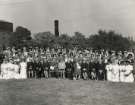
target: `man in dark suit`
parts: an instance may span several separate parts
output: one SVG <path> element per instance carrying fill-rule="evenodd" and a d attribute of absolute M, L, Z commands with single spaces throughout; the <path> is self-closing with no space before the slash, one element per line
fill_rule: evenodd
<path fill-rule="evenodd" d="M 88 73 L 87 75 L 88 71 L 88 62 L 87 64 L 86 60 L 83 60 L 81 64 L 81 70 L 82 78 L 85 80 L 89 79 L 88 78 Z"/>
<path fill-rule="evenodd" d="M 97 66 L 97 79 L 100 80 L 105 80 L 105 66 L 103 62 L 102 61 L 98 61 Z"/>
<path fill-rule="evenodd" d="M 73 72 L 72 67 L 73 69 L 72 64 L 72 63 L 69 59 L 66 63 L 66 78 L 71 79 L 73 78 Z"/>
<path fill-rule="evenodd" d="M 43 63 L 44 75 L 45 78 L 49 78 L 49 71 L 50 65 L 48 61 L 46 60 L 48 59 L 44 59 Z"/>

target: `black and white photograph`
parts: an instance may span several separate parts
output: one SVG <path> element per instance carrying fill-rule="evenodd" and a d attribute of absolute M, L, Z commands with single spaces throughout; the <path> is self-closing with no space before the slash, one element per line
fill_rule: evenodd
<path fill-rule="evenodd" d="M 0 105 L 134 105 L 135 103 L 135 11 L 135 0 L 0 0 Z"/>

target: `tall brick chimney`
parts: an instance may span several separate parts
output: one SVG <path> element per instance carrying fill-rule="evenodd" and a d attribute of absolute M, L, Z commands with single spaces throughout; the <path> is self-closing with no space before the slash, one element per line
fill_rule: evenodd
<path fill-rule="evenodd" d="M 58 37 L 59 37 L 59 20 L 54 20 L 54 26 L 55 36 Z"/>

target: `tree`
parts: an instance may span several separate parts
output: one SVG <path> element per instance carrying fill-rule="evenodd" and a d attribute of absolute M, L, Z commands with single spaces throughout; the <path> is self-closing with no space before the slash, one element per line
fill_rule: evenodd
<path fill-rule="evenodd" d="M 113 31 L 110 31 L 108 32 L 100 30 L 98 33 L 98 34 L 93 35 L 89 37 L 89 39 L 91 47 L 95 48 L 96 49 L 103 49 L 118 50 L 125 50 L 129 49 L 130 45 L 131 47 L 130 41 L 126 38 L 122 37 L 122 35 L 118 34 Z"/>
<path fill-rule="evenodd" d="M 131 41 L 124 37 L 123 38 L 121 34 L 118 34 L 113 31 L 108 31 L 108 32 L 104 30 L 99 30 L 97 34 L 92 35 L 88 38 L 86 38 L 83 34 L 79 32 L 75 32 L 74 36 L 72 36 L 72 37 L 67 34 L 63 34 L 58 37 L 54 37 L 56 36 L 54 35 L 50 32 L 43 32 L 35 34 L 34 37 L 32 44 L 37 43 L 34 45 L 38 45 L 44 47 L 53 47 L 53 48 L 57 46 L 60 46 L 66 48 L 78 47 L 81 48 L 89 48 L 100 49 L 117 50 L 126 50 L 130 48 L 130 46 L 134 43 L 132 42 L 131 44 Z"/>
<path fill-rule="evenodd" d="M 21 46 L 26 45 L 27 41 L 30 41 L 32 39 L 31 36 L 31 31 L 26 28 L 22 27 L 23 26 L 18 26 L 13 34 L 12 33 L 11 40 L 11 44 L 15 46 Z"/>
<path fill-rule="evenodd" d="M 34 37 L 34 41 L 40 45 L 40 46 L 45 47 L 52 47 L 55 42 L 56 44 L 56 40 L 55 37 L 52 33 L 48 31 L 49 32 L 44 32 L 35 34 Z"/>
<path fill-rule="evenodd" d="M 58 38 L 57 36 L 57 40 L 56 43 L 65 48 L 71 48 L 72 46 L 71 40 L 72 40 L 70 36 L 66 34 L 64 34 L 60 35 Z"/>
<path fill-rule="evenodd" d="M 5 47 L 3 46 L 7 47 L 5 46 L 10 46 L 10 38 L 13 33 L 11 32 L 0 32 L 0 47 Z"/>
<path fill-rule="evenodd" d="M 83 36 L 83 34 L 79 32 L 75 32 L 74 36 L 72 38 L 72 44 L 76 46 L 81 48 L 85 48 L 88 47 L 87 42 L 87 37 L 86 39 L 84 34 Z"/>

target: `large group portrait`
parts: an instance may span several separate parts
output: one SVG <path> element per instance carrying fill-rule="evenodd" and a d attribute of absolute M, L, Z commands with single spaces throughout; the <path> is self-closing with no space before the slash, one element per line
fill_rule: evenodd
<path fill-rule="evenodd" d="M 134 32 L 135 24 L 135 16 L 134 12 L 135 8 L 135 1 L 131 0 L 66 0 L 0 0 L 0 105 L 134 105 L 135 91 L 134 92 L 135 84 L 135 30 Z"/>

